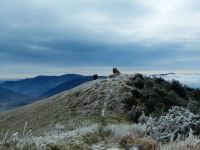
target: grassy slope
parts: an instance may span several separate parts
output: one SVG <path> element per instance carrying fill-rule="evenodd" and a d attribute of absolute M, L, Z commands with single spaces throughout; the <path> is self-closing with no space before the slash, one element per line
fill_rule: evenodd
<path fill-rule="evenodd" d="M 142 107 L 147 114 L 151 113 L 160 114 L 172 106 L 187 106 L 188 100 L 190 97 L 194 101 L 190 104 L 197 103 L 199 105 L 200 92 L 184 87 L 176 82 L 173 83 L 167 82 L 161 79 L 155 79 L 146 77 L 142 77 L 142 75 L 121 75 L 114 78 L 104 79 L 89 82 L 82 85 L 69 91 L 64 92 L 47 99 L 32 104 L 27 106 L 3 113 L 0 113 L 0 131 L 13 130 L 17 131 L 22 130 L 26 121 L 28 124 L 28 129 L 32 129 L 34 134 L 41 134 L 55 127 L 56 122 L 57 123 L 65 124 L 67 129 L 72 129 L 86 124 L 90 124 L 98 122 L 102 122 L 102 116 L 105 116 L 104 121 L 108 123 L 111 122 L 122 122 L 128 120 L 127 117 L 130 113 L 135 114 L 134 109 L 131 109 L 133 105 L 137 106 L 138 105 Z M 195 111 L 199 112 L 199 108 Z M 193 111 L 194 107 L 192 107 Z"/>
<path fill-rule="evenodd" d="M 55 124 L 59 122 L 66 124 L 68 128 L 73 128 L 81 125 L 85 123 L 90 124 L 90 123 L 99 122 L 100 118 L 101 111 L 104 106 L 104 100 L 107 100 L 108 104 L 105 105 L 111 105 L 113 107 L 106 111 L 111 114 L 110 115 L 111 120 L 118 120 L 117 114 L 120 113 L 121 118 L 123 118 L 123 114 L 122 114 L 118 104 L 117 104 L 119 99 L 124 99 L 122 98 L 127 96 L 127 92 L 124 88 L 124 77 L 119 77 L 119 80 L 113 79 L 107 79 L 92 81 L 88 83 L 82 85 L 76 88 L 66 92 L 64 92 L 53 97 L 31 104 L 27 106 L 16 109 L 11 111 L 0 113 L 0 131 L 13 130 L 17 131 L 21 131 L 26 121 L 28 124 L 28 130 L 32 129 L 34 134 L 40 134 L 55 127 Z M 118 93 L 113 95 L 112 93 Z"/>

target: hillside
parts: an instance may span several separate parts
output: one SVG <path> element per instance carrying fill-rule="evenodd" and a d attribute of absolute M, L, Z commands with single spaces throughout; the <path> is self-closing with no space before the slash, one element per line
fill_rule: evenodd
<path fill-rule="evenodd" d="M 21 129 L 24 123 L 28 121 L 29 128 L 38 133 L 39 130 L 50 129 L 53 124 L 60 122 L 66 124 L 73 119 L 79 121 L 78 119 L 82 118 L 81 122 L 84 122 L 84 120 L 94 122 L 98 121 L 101 113 L 104 110 L 107 117 L 113 117 L 116 119 L 124 119 L 124 114 L 127 117 L 128 112 L 131 112 L 133 106 L 141 106 L 141 110 L 143 108 L 146 114 L 158 114 L 162 112 L 162 111 L 166 111 L 174 105 L 187 107 L 189 102 L 188 98 L 193 99 L 192 103 L 197 103 L 196 107 L 192 110 L 199 112 L 199 108 L 195 109 L 199 104 L 199 99 L 198 99 L 200 95 L 198 90 L 194 90 L 190 88 L 185 88 L 175 81 L 171 83 L 159 78 L 154 78 L 144 77 L 141 75 L 121 75 L 114 78 L 102 79 L 97 80 L 86 83 L 78 87 L 68 91 L 59 94 L 52 97 L 32 104 L 18 109 L 6 112 L 0 114 L 0 128 L 5 130 L 9 128 L 11 130 Z M 122 118 L 117 118 L 119 113 Z"/>
<path fill-rule="evenodd" d="M 84 76 L 73 74 L 65 74 L 67 75 L 57 76 L 39 76 L 32 78 L 16 81 L 8 81 L 1 84 L 0 83 L 0 87 L 4 88 L 9 89 L 15 92 L 30 96 L 35 98 L 41 95 L 45 92 L 65 82 L 72 80 L 76 78 L 82 77 Z"/>
<path fill-rule="evenodd" d="M 126 98 L 129 93 L 127 91 L 123 91 L 125 82 L 125 77 L 119 77 L 119 79 L 108 79 L 92 81 L 84 84 L 80 86 L 69 91 L 64 92 L 42 101 L 39 101 L 30 105 L 10 111 L 1 113 L 0 116 L 0 130 L 4 130 L 8 129 L 13 130 L 20 130 L 27 121 L 29 125 L 28 127 L 36 133 L 41 133 L 41 131 L 46 131 L 44 130 L 49 129 L 54 125 L 59 122 L 66 124 L 72 121 L 72 120 L 84 123 L 84 120 L 89 123 L 98 122 L 100 113 L 102 108 L 104 104 L 102 103 L 108 103 L 113 104 L 112 108 L 120 113 L 121 113 L 121 109 L 116 108 L 121 106 L 120 103 L 121 99 Z M 110 89 L 112 94 L 114 95 L 110 95 Z"/>
<path fill-rule="evenodd" d="M 28 104 L 31 100 L 32 99 L 28 96 L 23 95 L 12 91 L 7 89 L 1 88 L 0 89 L 0 111 L 6 109 L 11 108 L 17 106 Z"/>
<path fill-rule="evenodd" d="M 81 149 L 86 150 L 93 143 L 101 142 L 106 137 L 112 137 L 114 141 L 120 142 L 119 139 L 123 143 L 124 137 L 128 136 L 131 129 L 131 133 L 146 134 L 151 135 L 151 137 L 158 142 L 162 140 L 168 140 L 176 137 L 178 133 L 181 133 L 188 136 L 191 127 L 197 134 L 199 130 L 198 117 L 188 111 L 191 111 L 198 114 L 200 111 L 200 91 L 182 85 L 176 81 L 166 81 L 160 78 L 152 78 L 141 75 L 142 74 L 126 75 L 120 74 L 111 78 L 94 80 L 83 84 L 77 87 L 54 96 L 18 109 L 0 113 L 0 131 L 14 131 L 25 132 L 22 130 L 32 131 L 32 135 L 37 136 L 42 136 L 42 142 L 58 144 L 62 147 L 57 150 L 65 150 L 70 148 L 63 148 L 63 144 L 68 147 L 70 142 L 73 144 L 78 140 L 84 140 L 81 142 L 88 143 L 85 149 L 83 148 L 84 144 L 81 144 Z M 142 115 L 158 117 L 165 114 L 171 108 L 169 115 L 163 116 L 160 120 L 146 117 Z M 162 128 L 164 124 L 165 127 L 169 126 L 170 133 Z M 181 127 L 183 122 L 186 122 L 191 119 L 184 127 L 184 131 Z M 159 131 L 164 133 L 155 132 L 152 128 L 158 128 Z M 180 127 L 171 128 L 175 125 L 181 123 Z M 129 138 L 134 141 L 134 137 L 126 137 Z M 144 126 L 136 123 L 145 123 Z M 177 118 L 173 115 L 177 113 Z M 104 146 L 107 144 L 99 143 Z M 180 106 L 174 108 L 171 106 Z M 189 110 L 186 110 L 182 108 L 188 108 Z M 192 119 L 196 119 L 198 121 L 193 121 Z M 62 140 L 64 143 L 58 143 Z M 178 116 L 184 114 L 187 114 L 183 116 Z M 92 145 L 97 147 L 100 145 Z M 105 127 L 102 131 L 102 126 Z M 25 130 L 23 127 L 25 124 Z M 51 147 L 53 145 L 47 145 Z M 97 150 L 101 149 L 93 148 Z"/>

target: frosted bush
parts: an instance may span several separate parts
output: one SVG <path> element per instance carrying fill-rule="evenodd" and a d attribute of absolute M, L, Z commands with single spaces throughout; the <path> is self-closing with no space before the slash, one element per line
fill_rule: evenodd
<path fill-rule="evenodd" d="M 175 140 L 180 134 L 180 137 L 184 139 L 184 138 L 188 137 L 190 130 L 193 130 L 195 134 L 200 134 L 198 133 L 200 130 L 200 116 L 196 114 L 194 114 L 187 109 L 185 109 L 181 107 L 174 106 L 173 108 L 169 110 L 167 114 L 160 117 L 159 118 L 147 117 L 143 115 L 140 117 L 139 121 L 142 123 L 146 124 L 147 128 L 147 132 L 150 136 L 154 137 L 157 141 L 166 141 Z"/>

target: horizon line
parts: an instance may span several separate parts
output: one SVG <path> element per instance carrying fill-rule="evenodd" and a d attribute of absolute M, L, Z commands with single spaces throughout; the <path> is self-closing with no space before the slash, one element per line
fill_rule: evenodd
<path fill-rule="evenodd" d="M 112 68 L 108 70 L 108 68 L 105 68 L 103 72 L 102 69 L 92 71 L 92 68 L 91 71 L 75 71 L 57 72 L 39 73 L 16 73 L 15 75 L 11 74 L 14 76 L 9 75 L 11 76 L 8 75 L 0 77 L 0 81 L 13 80 L 20 80 L 25 79 L 32 78 L 40 76 L 59 76 L 69 74 L 76 74 L 88 76 L 87 75 L 93 76 L 91 75 L 97 74 L 101 76 L 107 76 L 111 74 L 112 74 Z M 190 75 L 195 74 L 200 74 L 200 71 L 194 70 L 155 70 L 145 69 L 147 70 L 139 69 L 128 69 L 122 68 L 120 69 L 119 69 L 121 73 L 126 74 L 132 74 L 139 73 L 147 75 L 160 74 L 174 73 L 177 74 L 186 74 Z M 119 68 L 121 67 L 116 67 Z"/>

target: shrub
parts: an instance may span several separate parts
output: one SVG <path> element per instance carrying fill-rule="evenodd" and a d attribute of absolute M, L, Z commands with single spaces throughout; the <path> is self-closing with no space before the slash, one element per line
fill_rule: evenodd
<path fill-rule="evenodd" d="M 141 89 L 145 88 L 144 87 L 144 80 L 143 80 L 139 78 L 137 78 L 136 80 L 135 78 L 134 85 L 135 87 Z"/>
<path fill-rule="evenodd" d="M 175 80 L 172 80 L 170 88 L 172 89 L 170 90 L 172 90 L 177 93 L 177 94 L 183 98 L 187 98 L 187 94 L 186 91 L 180 82 Z"/>
<path fill-rule="evenodd" d="M 136 98 L 141 98 L 142 96 L 141 92 L 139 90 L 135 89 L 134 89 L 132 90 L 131 91 L 132 95 Z"/>
<path fill-rule="evenodd" d="M 129 97 L 126 98 L 121 102 L 125 104 L 125 111 L 130 111 L 133 106 L 134 105 L 138 105 L 139 101 L 133 96 Z"/>
<path fill-rule="evenodd" d="M 193 100 L 190 100 L 187 105 L 187 108 L 193 113 L 199 113 L 200 111 L 200 105 L 197 101 Z"/>
<path fill-rule="evenodd" d="M 187 109 L 185 109 L 181 107 L 174 106 L 173 108 L 169 110 L 167 114 L 159 117 L 147 117 L 143 115 L 139 118 L 140 123 L 145 123 L 145 124 L 147 127 L 147 132 L 150 136 L 154 137 L 157 141 L 168 142 L 171 140 L 173 141 L 177 139 L 178 135 L 180 135 L 183 139 L 189 135 L 190 130 L 193 130 L 195 135 L 196 133 L 198 136 L 200 129 L 200 116 L 194 114 Z"/>
<path fill-rule="evenodd" d="M 160 96 L 163 97 L 167 95 L 167 93 L 166 89 L 165 89 L 161 87 L 157 86 L 153 88 L 154 92 Z"/>
<path fill-rule="evenodd" d="M 166 81 L 162 78 L 155 78 L 155 82 L 159 84 L 165 83 Z"/>
<path fill-rule="evenodd" d="M 200 89 L 195 89 L 193 94 L 195 99 L 199 101 L 200 101 Z"/>
<path fill-rule="evenodd" d="M 130 118 L 130 121 L 131 119 L 134 123 L 138 123 L 138 120 L 142 114 L 142 113 L 144 110 L 145 109 L 141 106 L 133 106 L 132 108 L 128 113 L 128 114 Z"/>
<path fill-rule="evenodd" d="M 146 88 L 152 88 L 154 85 L 154 83 L 152 79 L 146 79 L 145 84 Z"/>
<path fill-rule="evenodd" d="M 144 80 L 144 76 L 143 75 L 138 73 L 139 74 L 135 74 L 133 79 L 135 80 L 138 79 Z"/>
<path fill-rule="evenodd" d="M 181 104 L 179 102 L 178 97 L 176 93 L 172 91 L 168 92 L 162 99 L 162 101 L 168 106 L 180 106 Z"/>

